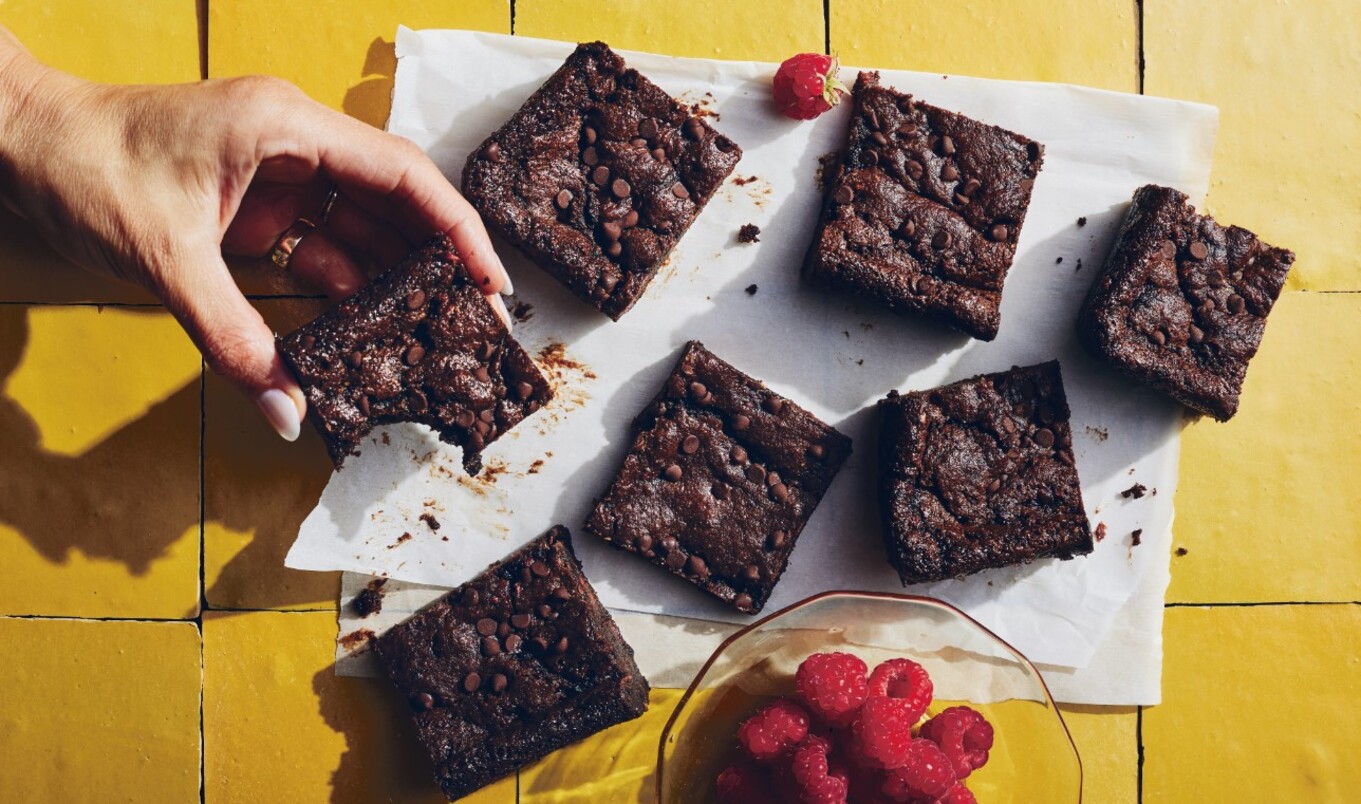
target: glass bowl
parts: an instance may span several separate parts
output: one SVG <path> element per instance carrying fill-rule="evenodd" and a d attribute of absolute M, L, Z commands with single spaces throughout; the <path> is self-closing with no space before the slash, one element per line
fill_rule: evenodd
<path fill-rule="evenodd" d="M 736 730 L 741 721 L 774 698 L 794 694 L 794 672 L 807 654 L 837 650 L 860 656 L 870 668 L 887 659 L 905 656 L 924 665 L 932 679 L 936 693 L 928 717 L 951 705 L 966 704 L 981 712 L 995 726 L 995 741 L 988 763 L 968 776 L 966 784 L 982 804 L 1043 801 L 1058 804 L 1081 801 L 1082 769 L 1077 749 L 1038 671 L 1024 656 L 959 610 L 939 601 L 915 596 L 854 592 L 830 592 L 810 598 L 768 616 L 731 636 L 716 650 L 677 703 L 660 739 L 656 777 L 657 800 L 663 804 L 692 804 L 715 801 L 715 778 L 737 756 Z"/>

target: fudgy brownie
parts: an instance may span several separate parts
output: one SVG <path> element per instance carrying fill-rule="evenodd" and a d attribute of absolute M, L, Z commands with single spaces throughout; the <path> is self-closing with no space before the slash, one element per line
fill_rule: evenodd
<path fill-rule="evenodd" d="M 636 302 L 675 245 L 738 162 L 741 149 L 624 62 L 602 42 L 580 45 L 557 72 L 497 131 L 469 156 L 463 175 L 463 192 L 489 225 L 583 299 L 616 321 Z"/>
<path fill-rule="evenodd" d="M 1053 362 L 976 377 L 936 389 L 899 395 L 896 391 L 881 401 L 880 498 L 889 563 L 898 571 L 904 585 L 962 576 L 985 569 L 1027 562 L 1044 557 L 1070 558 L 1091 552 L 1094 542 L 1083 504 L 1071 443 L 1068 409 L 1058 362 Z"/>
<path fill-rule="evenodd" d="M 659 394 L 635 420 L 633 444 L 616 479 L 590 514 L 587 529 L 615 546 L 644 557 L 746 613 L 759 612 L 782 574 L 800 533 L 851 450 L 850 440 L 806 411 L 710 353 L 697 341 L 691 341 Z"/>
<path fill-rule="evenodd" d="M 805 274 L 813 283 L 858 293 L 900 311 L 928 315 L 984 341 L 995 339 L 999 327 L 1001 293 L 1044 154 L 1041 144 L 1010 131 L 914 100 L 911 96 L 880 86 L 878 73 L 860 73 L 853 90 L 854 109 L 848 140 L 838 171 L 827 184 L 827 193 L 819 227 L 805 261 Z"/>
<path fill-rule="evenodd" d="M 587 581 L 573 552 L 568 531 L 560 525 L 377 638 L 374 649 L 388 676 L 409 701 L 420 739 L 434 764 L 436 777 L 446 797 L 460 798 L 570 743 L 642 714 L 648 707 L 649 688 L 619 630 Z"/>
<path fill-rule="evenodd" d="M 394 422 L 416 422 L 430 426 L 445 441 L 462 446 L 468 471 L 477 471 L 480 450 L 543 405 L 553 395 L 549 385 L 522 347 L 516 342 L 475 285 L 447 237 L 439 235 L 356 294 L 279 341 L 279 350 L 298 378 L 309 405 L 309 416 L 323 437 L 337 469 L 373 427 Z"/>
<path fill-rule="evenodd" d="M 1235 415 L 1248 364 L 1258 349 L 1269 313 L 1280 293 L 1295 257 L 1292 251 L 1267 245 L 1251 232 L 1235 226 L 1225 228 L 1206 215 L 1197 214 L 1183 193 L 1170 188 L 1148 185 L 1137 190 L 1116 241 L 1081 310 L 1078 325 L 1079 338 L 1088 349 L 1138 379 L 1151 384 L 1186 405 L 1223 421 Z"/>

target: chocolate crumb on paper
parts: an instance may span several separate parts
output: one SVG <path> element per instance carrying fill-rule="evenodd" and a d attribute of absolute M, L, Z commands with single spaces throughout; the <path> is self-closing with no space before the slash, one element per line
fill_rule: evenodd
<path fill-rule="evenodd" d="M 1131 534 L 1131 546 L 1138 547 L 1141 543 L 1143 529 L 1135 529 Z"/>
<path fill-rule="evenodd" d="M 1094 533 L 1094 537 L 1095 541 L 1099 542 L 1103 541 L 1107 533 L 1107 526 L 1103 521 L 1097 524 Z"/>
<path fill-rule="evenodd" d="M 383 589 L 387 579 L 383 578 L 377 578 L 370 581 L 362 591 L 352 600 L 351 605 L 356 614 L 361 618 L 365 618 L 382 611 Z"/>
<path fill-rule="evenodd" d="M 1189 551 L 1183 547 L 1178 547 L 1175 551 L 1175 555 L 1179 557 L 1187 555 Z"/>
<path fill-rule="evenodd" d="M 1147 489 L 1142 483 L 1136 483 L 1127 489 L 1120 492 L 1122 498 L 1130 499 L 1128 498 L 1139 499 L 1145 496 Z"/>
<path fill-rule="evenodd" d="M 1084 227 L 1087 223 L 1088 219 L 1084 216 L 1077 218 L 1076 223 L 1078 227 Z"/>
<path fill-rule="evenodd" d="M 426 512 L 421 514 L 419 518 L 423 522 L 433 531 L 439 531 L 441 524 L 436 517 L 428 512 Z"/>
<path fill-rule="evenodd" d="M 758 285 L 753 283 L 745 288 L 745 293 L 750 296 L 754 296 L 758 291 Z"/>
<path fill-rule="evenodd" d="M 388 546 L 387 549 L 392 550 L 413 539 L 414 538 L 410 532 L 404 532 L 398 538 L 396 542 Z"/>
<path fill-rule="evenodd" d="M 350 653 L 355 653 L 362 649 L 367 649 L 370 643 L 376 636 L 372 630 L 368 629 L 360 629 L 339 637 L 338 642 L 340 646 Z"/>
<path fill-rule="evenodd" d="M 759 227 L 753 224 L 748 223 L 741 226 L 737 235 L 737 239 L 739 243 L 747 244 L 759 242 L 759 235 L 761 231 Z"/>

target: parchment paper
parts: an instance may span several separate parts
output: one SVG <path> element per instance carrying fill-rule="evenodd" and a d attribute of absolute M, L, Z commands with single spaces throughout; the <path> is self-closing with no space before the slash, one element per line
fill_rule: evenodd
<path fill-rule="evenodd" d="M 1118 657 L 1121 645 L 1105 646 L 1117 614 L 1138 620 L 1140 633 L 1160 631 L 1182 412 L 1177 405 L 1103 368 L 1083 353 L 1072 334 L 1076 311 L 1136 187 L 1151 182 L 1178 187 L 1198 202 L 1206 190 L 1217 114 L 1213 107 L 1067 86 L 882 70 L 884 84 L 1038 139 L 1047 155 L 1005 289 L 1000 337 L 988 344 L 802 286 L 798 269 L 817 218 L 817 159 L 843 144 L 849 104 L 808 124 L 784 120 L 767 101 L 774 65 L 625 54 L 630 63 L 681 100 L 714 113 L 713 124 L 745 148 L 735 174 L 705 210 L 638 305 L 617 324 L 588 308 L 508 247 L 499 247 L 530 315 L 515 331 L 558 385 L 559 398 L 483 453 L 489 470 L 474 479 L 461 475 L 457 453 L 412 425 L 380 433 L 330 481 L 288 557 L 289 567 L 361 572 L 428 584 L 456 585 L 556 522 L 573 528 L 579 554 L 603 600 L 613 608 L 706 620 L 745 621 L 688 585 L 579 531 L 594 497 L 605 490 L 628 445 L 630 420 L 656 391 L 688 339 L 694 338 L 854 438 L 855 452 L 808 524 L 767 612 L 827 588 L 901 590 L 884 558 L 874 496 L 875 402 L 891 389 L 922 389 L 985 372 L 1057 358 L 1062 362 L 1085 501 L 1094 525 L 1104 523 L 1106 535 L 1091 556 L 1066 562 L 1049 561 L 906 590 L 949 600 L 970 613 L 1039 664 L 1081 669 L 1100 647 Z M 572 50 L 572 44 L 456 31 L 402 30 L 396 39 L 399 62 L 390 129 L 421 144 L 456 183 L 470 149 L 508 118 Z M 761 226 L 761 243 L 739 246 L 734 233 L 745 222 Z M 1151 490 L 1142 500 L 1120 497 L 1136 481 Z M 442 525 L 436 532 L 418 518 L 430 512 Z M 1130 546 L 1135 529 L 1142 530 L 1142 546 Z M 1123 611 L 1141 588 L 1136 611 Z"/>

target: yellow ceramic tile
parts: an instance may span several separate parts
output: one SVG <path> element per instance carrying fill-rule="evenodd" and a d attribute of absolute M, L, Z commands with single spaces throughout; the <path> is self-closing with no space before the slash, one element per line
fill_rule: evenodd
<path fill-rule="evenodd" d="M 1355 258 L 1361 247 L 1361 115 L 1356 114 L 1355 88 L 1361 80 L 1361 52 L 1349 32 L 1358 29 L 1357 5 L 1349 2 L 1236 2 L 1232 0 L 1149 0 L 1145 4 L 1146 93 L 1201 101 L 1219 106 L 1221 113 L 1209 206 L 1219 220 L 1249 228 L 1274 244 L 1294 249 L 1299 258 L 1289 281 L 1294 288 L 1361 290 L 1361 274 Z"/>
<path fill-rule="evenodd" d="M 683 691 L 679 690 L 653 689 L 648 711 L 639 718 L 613 727 L 557 752 L 521 772 L 520 780 L 520 804 L 593 804 L 600 802 L 654 802 L 657 750 L 662 731 Z"/>
<path fill-rule="evenodd" d="M 334 608 L 339 588 L 338 574 L 296 571 L 285 568 L 282 563 L 304 517 L 314 507 L 331 472 L 331 464 L 321 439 L 308 423 L 297 443 L 284 442 L 269 427 L 252 404 L 221 379 L 209 375 L 205 392 L 205 509 L 204 550 L 206 598 L 210 608 Z M 287 333 L 319 314 L 324 303 L 310 300 L 270 300 L 256 303 L 269 325 L 278 333 Z"/>
<path fill-rule="evenodd" d="M 200 639 L 194 624 L 0 618 L 0 642 L 11 656 L 0 667 L 0 794 L 0 798 L 12 802 L 144 801 L 197 802 L 200 788 Z"/>
<path fill-rule="evenodd" d="M 1138 799 L 1138 767 L 1137 710 L 1132 707 L 1107 707 L 1060 705 L 1061 712 L 1082 760 L 1084 801 L 1106 804 L 1134 804 Z"/>
<path fill-rule="evenodd" d="M 1144 711 L 1142 736 L 1145 747 L 1144 800 L 1151 802 L 1352 802 L 1361 783 L 1361 765 L 1354 760 L 1361 747 L 1361 723 L 1354 714 L 1361 695 L 1361 667 L 1356 654 L 1356 635 L 1361 632 L 1361 607 L 1354 605 L 1169 608 L 1165 624 L 1163 704 Z"/>
<path fill-rule="evenodd" d="M 780 61 L 798 52 L 823 51 L 826 36 L 821 0 L 754 0 L 746 3 L 727 0 L 682 0 L 678 2 L 656 3 L 638 0 L 517 0 L 515 7 L 515 34 L 568 41 L 604 40 L 615 48 L 658 52 L 681 56 L 742 60 Z"/>
<path fill-rule="evenodd" d="M 1169 600 L 1176 602 L 1345 601 L 1361 600 L 1361 485 L 1361 351 L 1361 294 L 1285 293 L 1270 316 L 1262 348 L 1250 365 L 1239 414 L 1226 424 L 1201 419 L 1184 430 Z"/>
<path fill-rule="evenodd" d="M 7 614 L 171 618 L 195 616 L 199 600 L 199 506 L 200 360 L 172 317 L 160 309 L 39 306 L 0 306 L 0 490 L 0 551 L 7 571 L 24 582 L 0 586 L 0 612 Z"/>
<path fill-rule="evenodd" d="M 1129 92 L 1138 90 L 1138 25 L 1136 4 L 1127 0 L 1038 0 L 1029 3 L 1010 0 L 964 0 L 960 2 L 914 0 L 886 3 L 876 0 L 832 0 L 830 28 L 831 48 L 848 64 L 1010 79 L 1066 82 Z"/>
<path fill-rule="evenodd" d="M 11 30 L 39 58 L 50 65 L 92 80 L 117 83 L 164 83 L 196 81 L 200 76 L 196 0 L 151 0 L 135 3 L 93 3 L 82 0 L 5 0 L 0 3 L 0 24 Z M 148 295 L 134 287 L 89 274 L 68 263 L 33 234 L 29 225 L 6 210 L 0 210 L 0 300 L 39 302 L 100 301 L 105 302 L 148 301 Z"/>
<path fill-rule="evenodd" d="M 443 800 L 409 718 L 407 704 L 386 680 L 335 677 L 332 664 L 336 626 L 334 614 L 265 612 L 239 613 L 207 612 L 204 617 L 204 724 L 206 800 L 208 804 L 329 801 L 335 804 L 372 804 L 376 802 L 438 802 Z M 513 776 L 462 800 L 471 804 L 513 804 L 517 792 Z"/>

